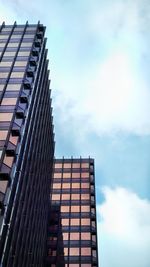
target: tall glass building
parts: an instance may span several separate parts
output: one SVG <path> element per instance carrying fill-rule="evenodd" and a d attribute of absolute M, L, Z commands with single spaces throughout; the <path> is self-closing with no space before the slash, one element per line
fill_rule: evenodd
<path fill-rule="evenodd" d="M 51 194 L 51 207 L 49 216 L 48 249 L 47 266 L 68 267 L 98 267 L 97 242 L 96 212 L 95 197 L 95 185 L 94 164 L 94 160 L 90 158 L 86 159 L 82 158 L 76 159 L 73 158 L 69 159 L 56 159 L 54 163 L 53 184 Z"/>
<path fill-rule="evenodd" d="M 3 24 L 0 28 L 0 267 L 16 267 L 43 266 L 47 235 L 47 220 L 49 205 L 50 183 L 54 151 L 54 140 L 52 118 L 52 112 L 49 85 L 49 76 L 46 45 L 46 39 L 44 38 L 45 28 L 42 24 L 32 25 L 27 23 L 24 25 L 7 25 Z"/>
<path fill-rule="evenodd" d="M 0 28 L 0 267 L 98 267 L 97 237 L 96 218 L 95 194 L 94 159 L 88 158 L 54 159 L 54 143 L 53 122 L 50 92 L 50 88 L 46 43 L 45 32 L 46 28 L 40 23 L 32 25 L 27 23 L 24 25 L 6 25 L 3 23 Z"/>

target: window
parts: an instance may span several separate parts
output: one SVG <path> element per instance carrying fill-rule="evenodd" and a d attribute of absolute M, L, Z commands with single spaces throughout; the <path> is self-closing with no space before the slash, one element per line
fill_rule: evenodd
<path fill-rule="evenodd" d="M 81 188 L 89 189 L 89 183 L 81 183 Z"/>
<path fill-rule="evenodd" d="M 21 31 L 25 30 L 24 29 L 24 27 L 16 27 L 14 30 L 14 32 Z"/>
<path fill-rule="evenodd" d="M 4 27 L 3 29 L 2 27 L 2 32 L 10 32 L 12 29 L 12 27 Z"/>
<path fill-rule="evenodd" d="M 4 161 L 3 161 L 7 166 L 11 167 L 13 163 L 14 157 L 6 156 L 4 157 Z"/>
<path fill-rule="evenodd" d="M 71 212 L 80 212 L 80 206 L 71 206 Z"/>
<path fill-rule="evenodd" d="M 23 34 L 15 34 L 17 35 L 14 34 L 12 35 L 10 40 L 13 39 L 20 39 L 22 35 Z"/>
<path fill-rule="evenodd" d="M 64 249 L 64 256 L 68 256 L 68 248 L 66 246 Z"/>
<path fill-rule="evenodd" d="M 61 212 L 69 212 L 69 206 L 61 206 Z"/>
<path fill-rule="evenodd" d="M 73 163 L 72 166 L 74 168 L 80 168 L 80 163 Z"/>
<path fill-rule="evenodd" d="M 81 199 L 84 200 L 89 200 L 90 199 L 90 195 L 88 194 L 81 194 Z"/>
<path fill-rule="evenodd" d="M 81 166 L 83 168 L 89 168 L 89 163 L 82 163 Z"/>
<path fill-rule="evenodd" d="M 88 232 L 82 232 L 81 235 L 81 240 L 91 240 L 91 234 Z"/>
<path fill-rule="evenodd" d="M 85 247 L 81 247 L 81 256 L 91 256 L 91 248 Z"/>
<path fill-rule="evenodd" d="M 12 63 L 11 61 L 4 61 L 0 62 L 0 67 L 11 67 Z"/>
<path fill-rule="evenodd" d="M 0 39 L 2 40 L 3 39 L 8 39 L 8 36 L 10 35 L 0 35 Z"/>
<path fill-rule="evenodd" d="M 1 105 L 16 105 L 17 99 L 18 98 L 3 98 Z"/>
<path fill-rule="evenodd" d="M 26 32 L 31 31 L 36 31 L 36 27 L 32 26 L 34 27 L 31 26 L 30 28 L 30 26 L 26 28 Z"/>
<path fill-rule="evenodd" d="M 71 163 L 64 163 L 64 166 L 62 167 L 67 168 L 71 168 Z"/>
<path fill-rule="evenodd" d="M 74 188 L 79 189 L 80 187 L 80 183 L 72 183 L 72 188 Z"/>
<path fill-rule="evenodd" d="M 70 248 L 70 256 L 79 256 L 79 248 Z"/>
<path fill-rule="evenodd" d="M 90 219 L 86 218 L 82 219 L 81 220 L 81 225 L 90 225 Z"/>
<path fill-rule="evenodd" d="M 7 187 L 8 181 L 0 181 L 0 191 L 4 193 L 5 193 Z"/>
<path fill-rule="evenodd" d="M 10 78 L 23 78 L 24 76 L 24 72 L 12 72 Z"/>
<path fill-rule="evenodd" d="M 69 173 L 63 173 L 63 178 L 71 178 L 71 174 Z"/>
<path fill-rule="evenodd" d="M 82 204 L 81 208 L 81 212 L 90 212 L 90 206 L 83 206 Z"/>
<path fill-rule="evenodd" d="M 14 136 L 10 135 L 9 141 L 15 145 L 17 145 L 19 137 L 18 136 Z"/>
<path fill-rule="evenodd" d="M 6 51 L 3 56 L 5 56 L 8 57 L 6 56 L 10 57 L 15 56 L 16 52 L 17 51 Z"/>
<path fill-rule="evenodd" d="M 6 90 L 7 91 L 19 91 L 21 87 L 21 84 L 8 84 Z"/>
<path fill-rule="evenodd" d="M 13 114 L 14 113 L 0 113 L 0 119 L 1 123 L 3 121 L 11 121 Z"/>
<path fill-rule="evenodd" d="M 70 198 L 70 194 L 62 194 L 62 200 L 69 200 Z"/>
<path fill-rule="evenodd" d="M 80 178 L 80 173 L 72 173 L 72 178 Z"/>
<path fill-rule="evenodd" d="M 62 219 L 62 225 L 64 226 L 68 226 L 69 224 L 69 219 Z"/>
<path fill-rule="evenodd" d="M 2 150 L 0 150 L 0 159 L 2 155 Z"/>
<path fill-rule="evenodd" d="M 53 189 L 60 189 L 61 187 L 61 183 L 54 183 L 53 185 Z"/>
<path fill-rule="evenodd" d="M 14 65 L 14 67 L 26 67 L 27 63 L 27 61 L 16 61 Z"/>
<path fill-rule="evenodd" d="M 62 188 L 69 189 L 70 189 L 70 183 L 63 183 Z"/>
<path fill-rule="evenodd" d="M 60 200 L 60 194 L 53 194 L 52 196 L 52 200 Z"/>
<path fill-rule="evenodd" d="M 60 168 L 62 168 L 62 163 L 55 163 L 55 169 Z"/>
<path fill-rule="evenodd" d="M 18 54 L 18 56 L 29 56 L 30 55 L 30 51 L 20 51 Z"/>
<path fill-rule="evenodd" d="M 74 200 L 79 200 L 80 199 L 80 195 L 78 194 L 71 194 L 71 199 Z"/>
<path fill-rule="evenodd" d="M 70 235 L 70 240 L 79 240 L 80 238 L 79 237 L 79 233 L 73 232 L 71 232 Z"/>
<path fill-rule="evenodd" d="M 8 76 L 8 72 L 0 72 L 0 78 L 7 78 Z"/>
<path fill-rule="evenodd" d="M 32 47 L 33 43 L 31 42 L 22 42 L 21 47 Z"/>
<path fill-rule="evenodd" d="M 72 227 L 73 225 L 76 226 L 80 225 L 80 219 L 70 219 Z"/>
<path fill-rule="evenodd" d="M 4 47 L 6 43 L 0 43 L 0 47 L 3 48 Z"/>
<path fill-rule="evenodd" d="M 54 177 L 55 179 L 60 178 L 61 178 L 61 175 L 63 174 L 59 173 L 54 173 Z"/>
<path fill-rule="evenodd" d="M 0 140 L 5 140 L 7 136 L 8 132 L 9 131 L 5 131 L 1 130 L 0 133 Z"/>
<path fill-rule="evenodd" d="M 9 43 L 8 43 L 7 47 L 10 48 L 16 48 L 20 45 L 19 44 L 18 42 L 15 43 L 11 42 Z"/>
<path fill-rule="evenodd" d="M 34 38 L 35 34 L 26 34 L 25 33 L 24 38 Z"/>
<path fill-rule="evenodd" d="M 81 173 L 81 177 L 84 178 L 89 178 L 89 173 Z"/>
<path fill-rule="evenodd" d="M 63 233 L 63 240 L 68 240 L 69 234 L 67 233 Z"/>
<path fill-rule="evenodd" d="M 0 91 L 3 91 L 4 87 L 4 84 L 0 84 Z"/>

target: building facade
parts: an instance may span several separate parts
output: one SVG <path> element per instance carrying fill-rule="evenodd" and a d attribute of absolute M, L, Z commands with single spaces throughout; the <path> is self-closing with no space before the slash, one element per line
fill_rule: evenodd
<path fill-rule="evenodd" d="M 77 159 L 72 158 L 68 159 L 62 158 L 64 159 L 55 159 L 54 164 L 53 182 L 51 194 L 51 205 L 49 217 L 48 240 L 48 249 L 47 266 L 56 267 L 98 267 L 97 242 L 96 210 L 95 189 L 94 160 L 90 158 L 86 159 L 81 158 Z"/>
<path fill-rule="evenodd" d="M 50 183 L 51 179 L 54 149 L 54 140 L 51 103 L 49 85 L 50 84 L 48 66 L 46 44 L 46 39 L 44 38 L 45 28 L 42 24 L 32 25 L 27 23 L 24 25 L 6 25 L 3 23 L 0 28 L 0 267 L 18 267 L 43 266 L 46 248 L 47 230 L 47 224 L 49 205 Z"/>

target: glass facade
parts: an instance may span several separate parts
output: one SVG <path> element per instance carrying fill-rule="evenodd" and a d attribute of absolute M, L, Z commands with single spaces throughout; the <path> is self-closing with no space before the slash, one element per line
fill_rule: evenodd
<path fill-rule="evenodd" d="M 51 103 L 49 85 L 49 76 L 46 45 L 46 39 L 44 38 L 45 28 L 42 24 L 32 25 L 27 23 L 24 25 L 6 25 L 3 23 L 0 28 L 0 266 L 5 267 L 16 267 L 43 266 L 47 236 L 47 218 L 49 210 L 50 178 L 51 179 L 54 150 L 54 142 Z"/>
<path fill-rule="evenodd" d="M 54 163 L 53 182 L 51 194 L 51 210 L 49 218 L 48 239 L 48 249 L 47 266 L 71 267 L 72 266 L 79 267 L 90 266 L 88 267 L 98 266 L 97 245 L 96 211 L 95 203 L 94 160 L 90 158 L 88 159 L 66 159 L 56 159 Z"/>

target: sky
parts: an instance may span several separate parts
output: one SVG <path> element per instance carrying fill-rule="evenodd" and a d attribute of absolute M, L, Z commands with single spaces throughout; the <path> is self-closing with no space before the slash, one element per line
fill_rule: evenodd
<path fill-rule="evenodd" d="M 60 157 L 81 156 L 86 157 L 90 156 L 95 158 L 98 226 L 99 254 L 100 267 L 150 267 L 150 177 L 150 78 L 149 74 L 150 64 L 150 37 L 149 33 L 150 25 L 150 0 L 144 0 L 44 0 L 12 0 L 0 0 L 0 20 L 10 24 L 16 21 L 21 24 L 26 22 L 35 23 L 40 20 L 47 28 L 46 32 L 50 72 L 55 130 L 56 151 L 55 156 Z"/>

